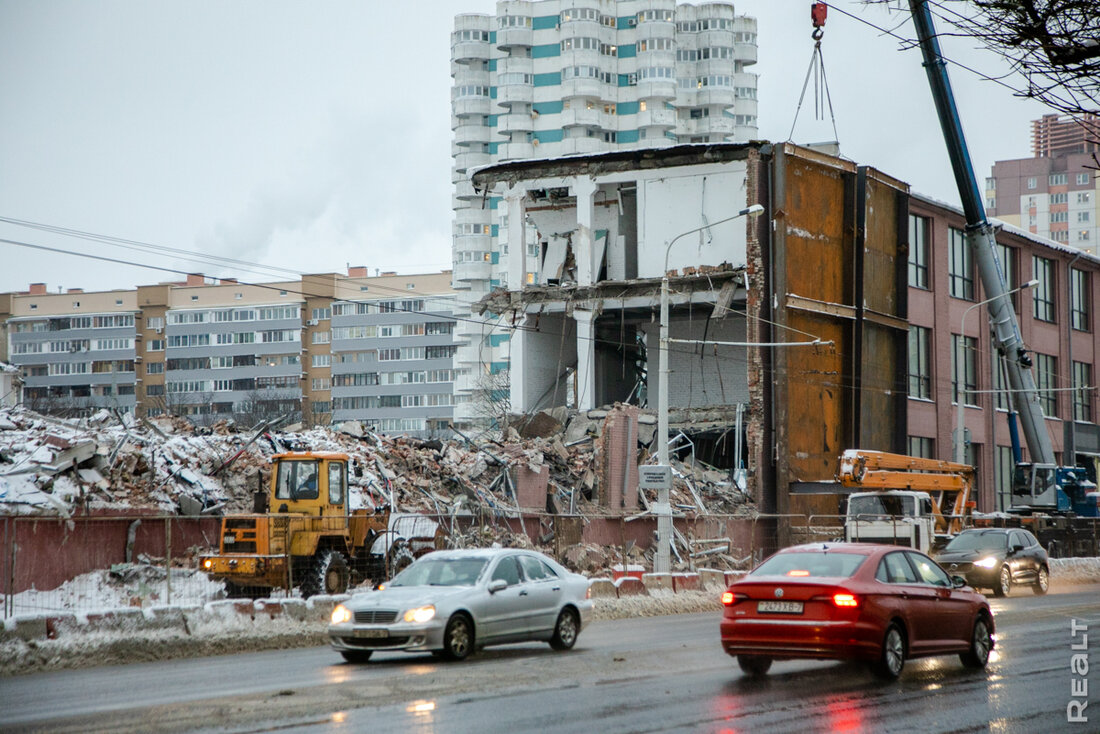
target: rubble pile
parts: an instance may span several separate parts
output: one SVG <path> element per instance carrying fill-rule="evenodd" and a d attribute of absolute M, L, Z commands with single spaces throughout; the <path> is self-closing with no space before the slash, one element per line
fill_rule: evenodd
<path fill-rule="evenodd" d="M 494 518 L 536 514 L 615 515 L 614 511 L 600 503 L 599 440 L 608 411 L 568 412 L 560 408 L 507 426 L 500 441 L 462 436 L 445 440 L 385 436 L 354 422 L 328 427 L 286 426 L 275 432 L 262 423 L 255 431 L 223 421 L 205 429 L 175 417 L 144 419 L 105 410 L 82 420 L 60 420 L 17 407 L 0 409 L 0 514 L 63 516 L 90 514 L 220 514 L 253 512 L 253 492 L 268 482 L 270 455 L 289 450 L 337 451 L 349 454 L 349 499 L 352 510 L 392 503 L 397 511 L 433 515 L 454 529 L 454 517 Z M 752 504 L 727 473 L 690 460 L 674 461 L 671 500 L 675 512 L 722 514 L 752 513 Z M 503 523 L 483 526 L 451 541 L 455 545 L 529 545 L 528 535 L 510 532 Z M 569 551 L 573 566 L 593 569 L 624 560 L 618 550 L 583 546 Z M 545 496 L 521 493 L 520 475 L 545 478 Z M 642 431 L 636 448 L 638 463 L 654 463 L 646 450 L 654 431 Z M 543 528 L 525 527 L 544 549 L 553 537 Z M 657 495 L 649 489 L 638 496 L 638 511 L 645 512 Z"/>

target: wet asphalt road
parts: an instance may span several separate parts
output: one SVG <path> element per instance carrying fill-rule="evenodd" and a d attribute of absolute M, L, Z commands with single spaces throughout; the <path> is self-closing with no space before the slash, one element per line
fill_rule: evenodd
<path fill-rule="evenodd" d="M 377 653 L 368 665 L 348 665 L 327 648 L 311 648 L 37 674 L 0 680 L 0 731 L 464 732 L 912 732 L 1100 732 L 1100 586 L 1073 587 L 1040 598 L 1021 590 L 1005 600 L 992 600 L 998 628 L 997 648 L 986 671 L 965 670 L 955 657 L 909 661 L 899 681 L 883 684 L 855 664 L 795 661 L 776 663 L 765 679 L 747 679 L 718 645 L 717 613 L 599 622 L 584 630 L 574 651 L 558 654 L 542 643 L 484 650 L 464 663 L 442 663 L 429 656 Z M 1088 723 L 1066 722 L 1073 674 L 1071 620 L 1089 627 L 1089 692 Z"/>

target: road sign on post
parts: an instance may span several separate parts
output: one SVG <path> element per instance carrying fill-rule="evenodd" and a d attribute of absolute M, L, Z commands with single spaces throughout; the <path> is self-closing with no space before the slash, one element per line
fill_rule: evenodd
<path fill-rule="evenodd" d="M 639 466 L 639 488 L 645 490 L 670 490 L 672 485 L 671 472 L 671 466 L 666 465 Z"/>

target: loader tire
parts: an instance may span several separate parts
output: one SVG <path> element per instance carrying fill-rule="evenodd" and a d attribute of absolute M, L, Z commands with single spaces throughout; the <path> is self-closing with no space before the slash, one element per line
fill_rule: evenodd
<path fill-rule="evenodd" d="M 416 559 L 406 542 L 399 540 L 393 543 L 387 555 L 387 567 L 388 577 L 391 578 L 408 566 Z"/>
<path fill-rule="evenodd" d="M 302 598 L 308 598 L 319 594 L 331 595 L 343 593 L 347 591 L 350 579 L 350 571 L 344 555 L 335 549 L 326 549 L 318 552 L 303 579 L 300 586 Z"/>

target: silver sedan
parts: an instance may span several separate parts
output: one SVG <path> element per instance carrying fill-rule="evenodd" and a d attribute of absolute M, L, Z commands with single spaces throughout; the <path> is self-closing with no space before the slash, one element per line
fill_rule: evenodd
<path fill-rule="evenodd" d="M 569 571 L 546 555 L 528 550 L 492 548 L 432 552 L 418 559 L 378 590 L 359 592 L 334 609 L 327 631 L 332 646 L 349 662 L 366 662 L 375 650 L 427 651 L 460 661 L 476 649 L 491 645 L 530 641 L 548 642 L 556 651 L 572 648 L 581 629 L 588 623 L 594 602 L 589 597 L 589 579 Z"/>

